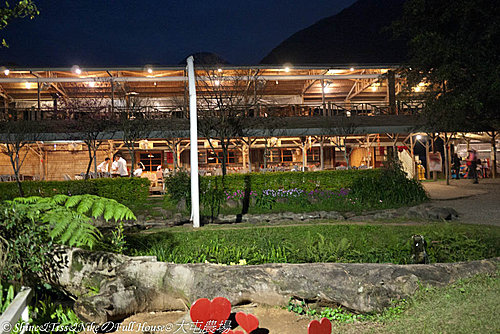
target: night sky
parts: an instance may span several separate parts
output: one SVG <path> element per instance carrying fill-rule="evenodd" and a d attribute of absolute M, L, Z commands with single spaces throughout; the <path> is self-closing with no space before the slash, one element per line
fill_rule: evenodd
<path fill-rule="evenodd" d="M 33 20 L 18 20 L 13 22 L 2 32 L 10 47 L 0 49 L 0 64 L 14 63 L 20 66 L 36 66 L 65 67 L 77 64 L 84 66 L 140 66 L 147 64 L 176 65 L 189 55 L 198 52 L 215 52 L 232 64 L 256 64 L 276 46 L 292 34 L 312 24 L 322 18 L 334 15 L 356 0 L 256 0 L 230 0 L 226 1 L 206 0 L 197 1 L 161 0 L 126 1 L 122 0 L 37 0 L 40 15 Z"/>

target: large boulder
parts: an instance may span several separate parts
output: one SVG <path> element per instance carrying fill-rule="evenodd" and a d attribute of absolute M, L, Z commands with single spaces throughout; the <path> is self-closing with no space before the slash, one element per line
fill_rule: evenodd
<path fill-rule="evenodd" d="M 212 264 L 176 264 L 159 262 L 153 257 L 130 257 L 108 253 L 87 251 L 79 249 L 68 249 L 64 264 L 53 278 L 53 282 L 78 298 L 74 309 L 83 320 L 101 323 L 110 320 L 122 319 L 134 313 L 165 310 L 185 310 L 198 298 L 227 297 L 233 306 L 250 302 L 275 306 L 285 306 L 291 297 L 337 304 L 361 312 L 379 311 L 388 306 L 393 299 L 405 298 L 414 293 L 421 284 L 434 286 L 448 284 L 462 278 L 485 272 L 495 273 L 500 258 L 488 260 L 459 263 L 419 265 L 369 264 L 322 263 L 302 264 L 276 264 L 237 266 L 224 266 Z"/>

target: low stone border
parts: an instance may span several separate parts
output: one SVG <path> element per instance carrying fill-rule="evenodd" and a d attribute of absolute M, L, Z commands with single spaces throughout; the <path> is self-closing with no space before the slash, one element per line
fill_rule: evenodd
<path fill-rule="evenodd" d="M 201 217 L 204 223 L 224 224 L 243 223 L 277 222 L 284 221 L 308 221 L 322 219 L 326 219 L 342 221 L 373 221 L 400 218 L 430 220 L 453 220 L 458 218 L 458 213 L 454 208 L 437 206 L 434 204 L 426 203 L 417 206 L 364 212 L 363 214 L 357 216 L 354 212 L 341 213 L 334 211 L 316 211 L 305 213 L 300 213 L 286 212 L 280 213 L 258 214 L 232 215 L 219 215 L 214 221 L 210 221 L 207 217 Z M 189 218 L 177 212 L 172 219 L 158 220 L 151 220 L 143 222 L 131 222 L 129 226 L 135 225 L 157 227 L 176 226 L 190 223 Z"/>

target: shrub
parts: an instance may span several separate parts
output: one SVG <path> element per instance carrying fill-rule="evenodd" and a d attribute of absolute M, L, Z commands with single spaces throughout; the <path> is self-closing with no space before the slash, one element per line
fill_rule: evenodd
<path fill-rule="evenodd" d="M 26 181 L 22 182 L 24 192 L 26 197 L 33 196 L 50 197 L 58 194 L 71 195 L 80 195 L 87 194 L 96 195 L 116 200 L 121 203 L 127 205 L 131 203 L 144 203 L 149 195 L 149 180 L 145 178 L 105 178 L 101 179 L 78 180 L 66 181 Z M 19 196 L 17 185 L 13 182 L 2 182 L 0 185 L 0 200 L 10 200 Z"/>
<path fill-rule="evenodd" d="M 298 212 L 330 210 L 341 211 L 360 211 L 368 207 L 381 208 L 398 206 L 419 203 L 427 199 L 426 195 L 421 186 L 417 181 L 407 179 L 397 164 L 393 164 L 384 169 L 368 170 L 353 170 L 310 172 L 286 172 L 264 173 L 234 174 L 228 175 L 223 179 L 219 176 L 200 177 L 200 201 L 203 206 L 202 214 L 213 216 L 218 214 L 222 204 L 226 201 L 232 200 L 238 202 L 238 208 L 221 208 L 226 213 L 256 213 L 289 211 Z M 166 182 L 168 200 L 175 204 L 184 197 L 189 205 L 190 187 L 189 176 L 184 172 L 168 178 Z"/>
<path fill-rule="evenodd" d="M 397 160 L 388 160 L 378 175 L 372 175 L 370 176 L 364 175 L 356 179 L 353 183 L 351 189 L 354 197 L 361 202 L 369 206 L 379 207 L 408 205 L 421 203 L 428 199 L 427 195 L 420 182 L 412 179 L 408 179 L 406 174 L 402 169 L 400 162 Z"/>

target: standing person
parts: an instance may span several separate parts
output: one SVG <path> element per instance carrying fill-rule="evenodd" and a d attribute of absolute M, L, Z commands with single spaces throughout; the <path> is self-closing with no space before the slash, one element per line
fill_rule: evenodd
<path fill-rule="evenodd" d="M 457 153 L 454 153 L 452 157 L 452 165 L 454 172 L 456 176 L 456 179 L 460 179 L 460 171 L 461 163 L 460 158 L 459 158 Z"/>
<path fill-rule="evenodd" d="M 106 157 L 104 161 L 97 166 L 97 171 L 102 173 L 106 173 L 109 172 L 110 158 L 108 157 Z"/>
<path fill-rule="evenodd" d="M 469 170 L 468 172 L 469 178 L 473 178 L 474 180 L 473 184 L 477 184 L 478 182 L 477 163 L 477 155 L 475 150 L 470 150 L 467 159 L 467 165 L 469 166 Z"/>
<path fill-rule="evenodd" d="M 128 173 L 126 165 L 126 161 L 120 154 L 116 154 L 114 157 L 114 161 L 112 165 L 112 172 L 115 176 L 126 177 L 128 176 Z"/>

